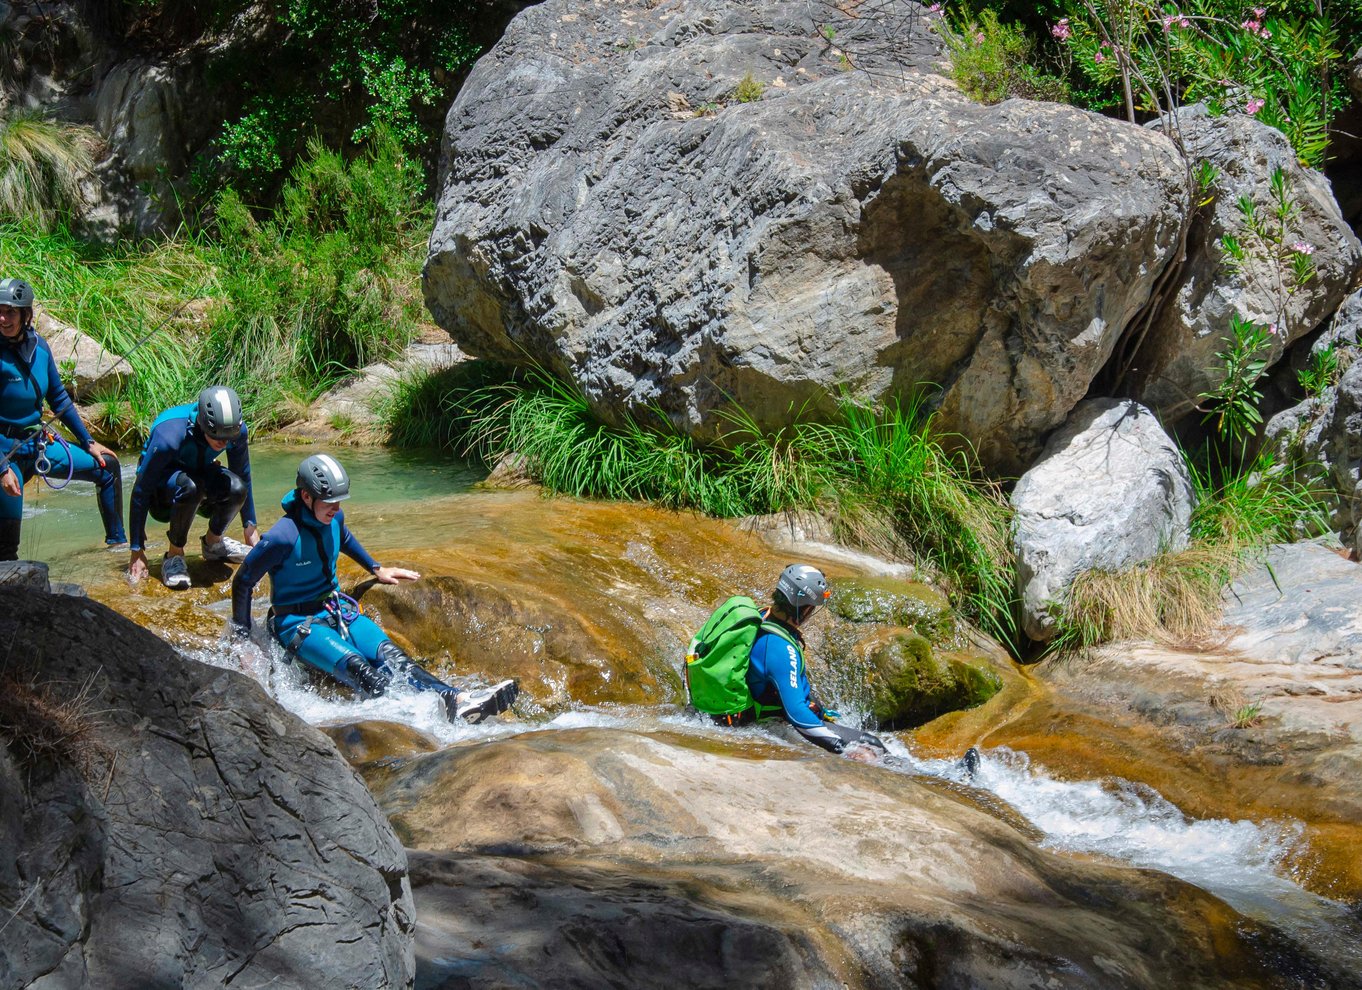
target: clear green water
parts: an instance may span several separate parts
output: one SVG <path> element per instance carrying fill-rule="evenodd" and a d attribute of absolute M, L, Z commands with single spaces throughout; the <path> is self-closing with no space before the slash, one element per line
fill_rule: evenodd
<path fill-rule="evenodd" d="M 438 453 L 368 448 L 337 448 L 320 445 L 251 444 L 251 460 L 255 501 L 262 531 L 280 517 L 279 500 L 293 487 L 298 462 L 313 453 L 329 452 L 345 466 L 352 478 L 352 497 L 346 504 L 347 515 L 354 517 L 382 507 L 389 511 L 407 503 L 464 492 L 484 474 Z M 25 488 L 25 510 L 20 557 L 48 562 L 53 580 L 78 580 L 89 573 L 89 552 L 102 548 L 103 536 L 92 484 L 73 482 L 63 490 L 53 491 L 36 479 Z M 119 452 L 123 462 L 125 513 L 134 481 L 136 451 Z M 165 542 L 163 524 L 148 518 L 147 531 L 151 552 L 158 555 Z M 126 567 L 127 546 L 109 552 L 110 568 Z M 207 525 L 200 520 L 191 531 L 191 543 L 197 540 Z M 240 526 L 234 521 L 228 534 L 240 537 Z M 75 558 L 84 557 L 83 566 L 75 567 Z"/>

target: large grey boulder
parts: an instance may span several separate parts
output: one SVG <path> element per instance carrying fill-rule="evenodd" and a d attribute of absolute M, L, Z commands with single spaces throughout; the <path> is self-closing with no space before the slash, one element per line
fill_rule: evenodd
<path fill-rule="evenodd" d="M 111 393 L 120 389 L 133 374 L 131 366 L 121 356 L 106 349 L 95 340 L 74 327 L 54 318 L 38 307 L 35 313 L 35 328 L 49 345 L 63 380 L 68 386 L 74 400 L 87 403 L 94 396 Z"/>
<path fill-rule="evenodd" d="M 79 730 L 59 746 L 33 747 L 37 734 L 8 720 L 0 755 L 0 916 L 0 985 L 8 988 L 213 987 L 408 987 L 413 976 L 412 905 L 403 850 L 367 790 L 325 736 L 275 705 L 255 682 L 242 675 L 186 660 L 154 636 L 93 601 L 0 589 L 0 640 L 7 644 L 0 674 L 7 683 L 7 709 L 14 709 L 15 685 L 39 684 L 67 713 L 58 728 Z"/>
<path fill-rule="evenodd" d="M 940 54 L 925 17 L 849 17 L 829 3 L 757 0 L 635 6 L 550 0 L 518 15 L 497 47 L 478 63 L 447 117 L 438 212 L 425 271 L 426 300 L 437 321 L 472 355 L 541 364 L 576 381 L 598 412 L 615 419 L 658 406 L 684 429 L 706 437 L 724 430 L 720 409 L 735 401 L 763 427 L 787 423 L 792 410 L 828 411 L 839 389 L 882 400 L 928 382 L 942 385 L 940 426 L 968 436 L 988 465 L 1019 473 L 1084 394 L 1175 248 L 1188 201 L 1184 167 L 1171 141 L 1158 134 L 1065 106 L 1019 101 L 981 107 L 932 70 Z M 745 77 L 767 85 L 762 98 L 743 103 L 734 94 Z"/>
<path fill-rule="evenodd" d="M 1275 363 L 1289 346 L 1319 326 L 1351 292 L 1362 261 L 1362 246 L 1345 221 L 1325 175 L 1302 165 L 1283 134 L 1240 113 L 1211 117 L 1201 105 L 1180 111 L 1174 120 L 1192 163 L 1208 162 L 1215 168 L 1214 201 L 1189 231 L 1187 261 L 1167 290 L 1167 301 L 1154 318 L 1130 360 L 1128 391 L 1169 424 L 1195 410 L 1200 395 L 1221 382 L 1225 371 L 1217 353 L 1225 349 L 1233 316 L 1277 329 L 1263 358 Z M 1315 275 L 1301 285 L 1294 282 L 1292 257 L 1297 243 L 1309 249 Z M 1280 169 L 1293 211 L 1286 223 L 1279 223 L 1271 176 Z M 1246 197 L 1271 235 L 1265 239 L 1251 231 L 1239 204 Z M 1245 259 L 1236 265 L 1221 243 L 1229 235 L 1244 247 Z"/>
<path fill-rule="evenodd" d="M 1051 608 L 1063 600 L 1076 575 L 1090 569 L 1117 570 L 1140 563 L 1166 548 L 1185 547 L 1194 493 L 1181 453 L 1149 411 L 1133 401 L 1098 399 L 1081 403 L 1064 427 L 1052 436 L 1039 460 L 1018 482 L 1011 497 L 1016 512 L 1014 540 L 1024 630 L 1032 639 L 1046 641 L 1058 634 Z"/>

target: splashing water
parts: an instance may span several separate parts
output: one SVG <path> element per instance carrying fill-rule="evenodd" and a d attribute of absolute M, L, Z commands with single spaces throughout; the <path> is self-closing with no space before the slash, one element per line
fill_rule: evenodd
<path fill-rule="evenodd" d="M 1120 779 L 1064 781 L 1053 778 L 1024 754 L 1001 748 L 982 754 L 973 775 L 958 761 L 919 759 L 899 740 L 888 736 L 885 741 L 900 771 L 930 775 L 990 792 L 1008 803 L 1044 833 L 1042 846 L 1063 852 L 1094 855 L 1133 866 L 1159 870 L 1209 891 L 1243 914 L 1282 927 L 1311 942 L 1337 938 L 1338 931 L 1358 928 L 1345 905 L 1306 891 L 1281 874 L 1285 859 L 1302 840 L 1304 826 L 1294 821 L 1258 823 L 1246 820 L 1192 819 L 1149 787 Z M 1362 964 L 1362 949 L 1355 947 L 1351 951 Z"/>

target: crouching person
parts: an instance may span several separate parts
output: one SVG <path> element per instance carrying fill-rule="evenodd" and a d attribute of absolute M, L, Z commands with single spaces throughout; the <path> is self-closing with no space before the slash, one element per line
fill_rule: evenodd
<path fill-rule="evenodd" d="M 255 586 L 267 573 L 271 580 L 270 633 L 289 653 L 367 698 L 383 694 L 395 678 L 421 691 L 433 691 L 442 696 L 447 715 L 476 721 L 507 709 L 517 696 L 517 683 L 510 679 L 485 690 L 470 692 L 445 684 L 416 663 L 340 593 L 335 567 L 342 551 L 386 585 L 419 579 L 419 572 L 377 564 L 347 527 L 339 504 L 350 496 L 350 481 L 343 467 L 330 455 L 320 454 L 303 459 L 297 474 L 297 487 L 282 499 L 284 515 L 249 552 L 232 583 L 232 621 L 234 636 L 248 636 L 252 625 L 251 598 Z"/>

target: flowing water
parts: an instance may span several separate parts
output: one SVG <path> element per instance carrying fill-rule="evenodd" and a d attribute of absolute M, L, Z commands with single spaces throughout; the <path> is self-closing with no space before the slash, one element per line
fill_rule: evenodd
<path fill-rule="evenodd" d="M 1114 779 L 1060 780 L 1030 762 L 1026 755 L 1001 748 L 985 752 L 972 775 L 957 761 L 919 759 L 901 739 L 887 737 L 893 770 L 928 775 L 992 793 L 1030 821 L 1043 835 L 1042 845 L 1054 850 L 1166 872 L 1215 894 L 1240 912 L 1291 933 L 1300 942 L 1362 972 L 1362 937 L 1356 917 L 1347 907 L 1304 890 L 1287 875 L 1285 863 L 1303 835 L 1299 823 L 1191 819 L 1148 787 Z M 449 723 L 434 697 L 403 690 L 384 698 L 362 701 L 326 697 L 297 669 L 266 653 L 234 654 L 224 644 L 229 602 L 220 598 L 195 603 L 201 621 L 198 645 L 185 651 L 203 662 L 242 669 L 259 681 L 282 705 L 313 725 L 379 719 L 411 725 L 444 745 L 499 738 L 525 731 L 586 726 L 617 726 L 646 731 L 656 727 L 731 738 L 734 730 L 717 728 L 670 705 L 594 707 L 577 703 L 568 710 L 477 726 Z M 371 551 L 418 544 L 439 548 L 456 531 L 478 526 L 478 503 L 453 500 L 436 520 L 417 510 L 424 502 L 467 490 L 478 476 L 448 461 L 378 450 L 355 450 L 340 454 L 354 478 L 354 498 L 345 507 L 352 526 Z M 113 554 L 97 547 L 100 532 L 91 486 L 77 483 L 60 492 L 28 493 L 23 552 L 48 561 L 53 580 L 86 583 L 95 596 L 116 605 L 126 550 Z M 277 498 L 291 487 L 294 468 L 310 448 L 254 445 L 252 459 L 262 530 L 277 516 Z M 161 526 L 149 520 L 148 532 L 155 546 Z M 762 729 L 738 730 L 770 740 Z M 641 554 L 636 540 L 629 540 L 629 553 Z"/>

